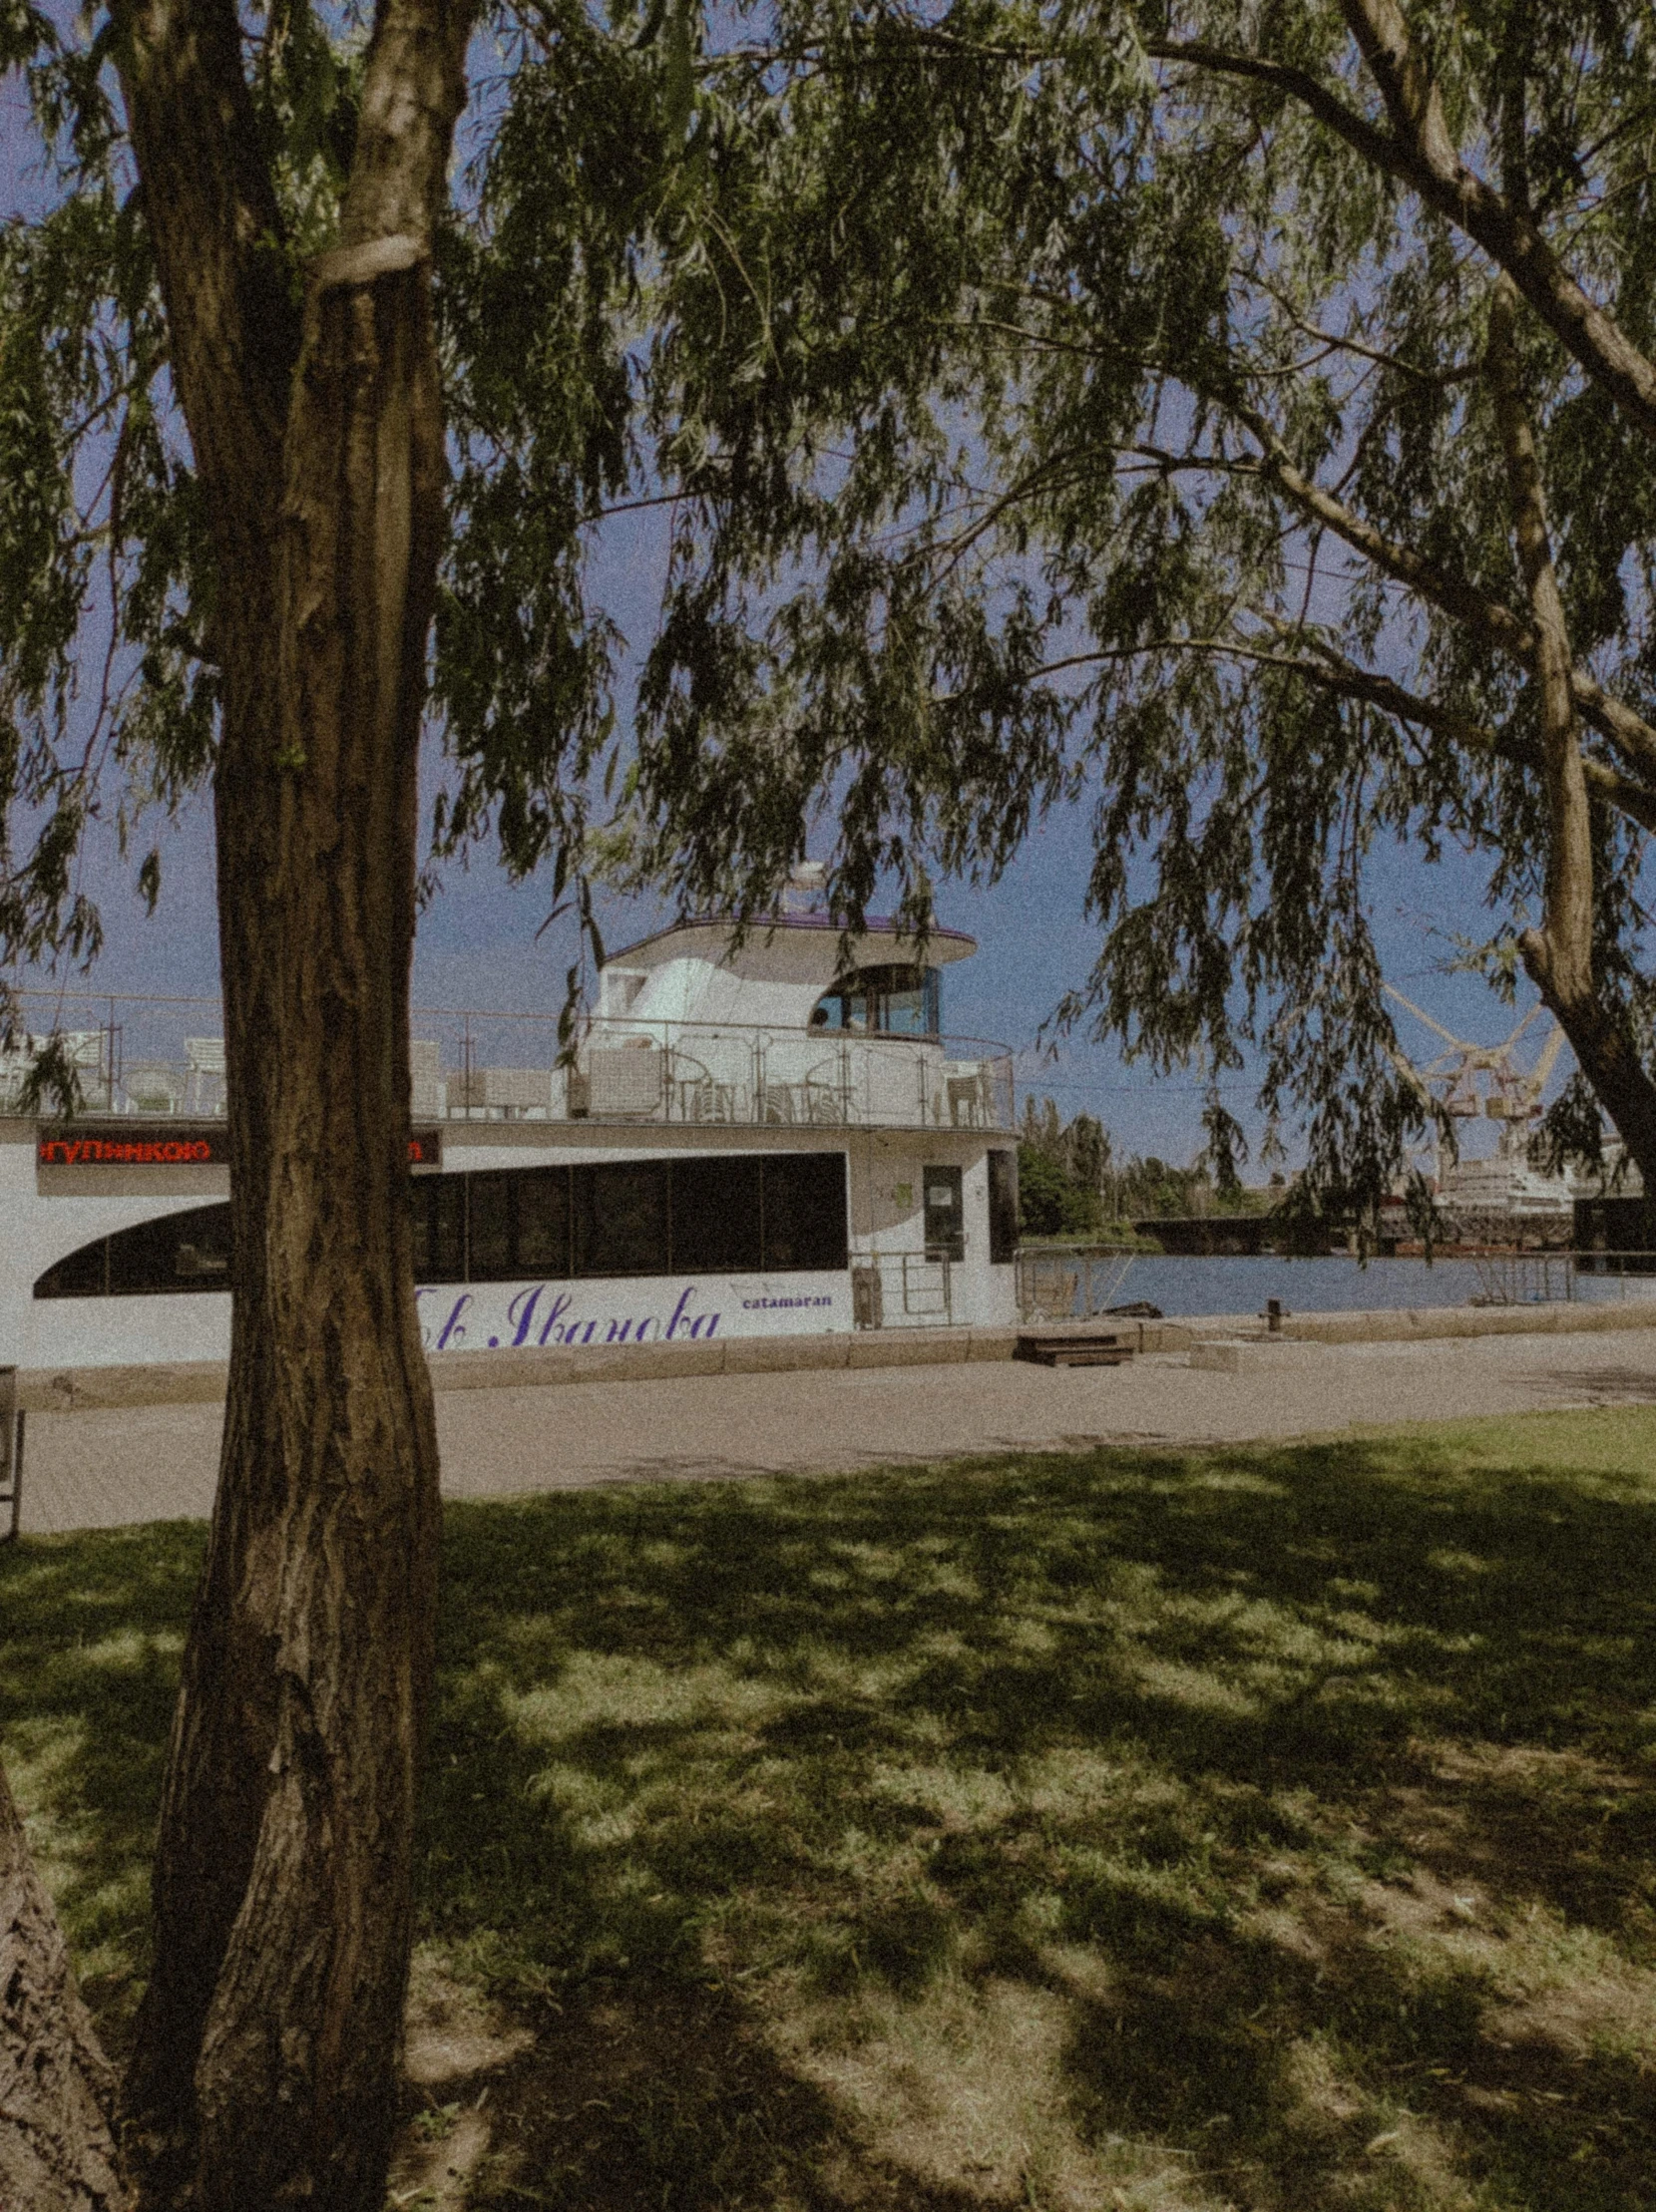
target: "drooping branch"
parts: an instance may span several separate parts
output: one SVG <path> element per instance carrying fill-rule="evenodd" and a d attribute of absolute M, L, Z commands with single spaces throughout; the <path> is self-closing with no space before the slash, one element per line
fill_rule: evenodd
<path fill-rule="evenodd" d="M 1438 89 L 1415 50 L 1399 0 L 1341 0 L 1342 10 L 1383 98 L 1407 167 L 1399 172 L 1437 211 L 1451 219 L 1485 250 L 1536 314 L 1622 410 L 1651 435 L 1656 437 L 1656 365 L 1627 338 L 1612 316 L 1591 299 L 1552 252 L 1527 210 L 1495 190 L 1464 164 L 1448 127 Z"/>
<path fill-rule="evenodd" d="M 1656 438 L 1656 365 L 1630 341 L 1611 315 L 1589 297 L 1548 245 L 1536 224 L 1464 164 L 1448 130 L 1437 90 L 1415 56 L 1397 0 L 1342 0 L 1343 10 L 1386 103 L 1393 130 L 1382 130 L 1344 102 L 1329 86 L 1299 67 L 1197 41 L 1154 39 L 1145 43 L 1151 57 L 1270 86 L 1293 98 L 1373 167 L 1410 187 L 1429 206 L 1461 228 L 1508 274 L 1530 306 L 1616 404 L 1648 434 Z"/>
<path fill-rule="evenodd" d="M 1337 695 L 1365 701 L 1409 725 L 1425 729 L 1473 754 L 1500 759 L 1540 776 L 1545 766 L 1540 742 L 1506 727 L 1491 727 L 1442 702 L 1420 697 L 1391 677 L 1352 661 L 1319 638 L 1306 639 L 1309 651 L 1291 649 L 1304 634 L 1294 624 L 1265 617 L 1285 640 L 1280 649 L 1257 646 L 1237 638 L 1169 636 L 1147 639 L 1134 646 L 1067 655 L 1029 671 L 1036 679 L 1084 666 L 1175 653 L 1232 659 L 1291 675 Z M 1582 772 L 1591 795 L 1656 835 L 1656 791 L 1601 759 L 1582 755 Z"/>
<path fill-rule="evenodd" d="M 1489 726 L 1440 702 L 1420 697 L 1390 677 L 1356 664 L 1318 640 L 1313 660 L 1281 655 L 1278 660 L 1309 680 L 1347 696 L 1364 699 L 1405 722 L 1429 730 L 1467 751 L 1498 758 L 1536 774 L 1545 774 L 1545 757 L 1540 742 L 1506 728 Z M 1593 795 L 1652 833 L 1656 833 L 1656 792 L 1608 763 L 1577 753 L 1583 779 Z"/>

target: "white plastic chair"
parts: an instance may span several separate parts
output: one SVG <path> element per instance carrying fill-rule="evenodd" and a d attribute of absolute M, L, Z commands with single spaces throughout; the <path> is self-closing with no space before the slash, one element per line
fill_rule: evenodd
<path fill-rule="evenodd" d="M 187 1095 L 191 1111 L 215 1115 L 223 1110 L 226 1070 L 223 1038 L 186 1038 L 187 1068 Z"/>

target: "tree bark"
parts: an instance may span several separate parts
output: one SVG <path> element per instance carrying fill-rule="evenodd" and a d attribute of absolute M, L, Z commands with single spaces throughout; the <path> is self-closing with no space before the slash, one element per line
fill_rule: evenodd
<path fill-rule="evenodd" d="M 1627 1023 L 1602 1001 L 1594 964 L 1594 867 L 1590 805 L 1577 727 L 1570 641 L 1549 539 L 1539 459 L 1523 398 L 1515 341 L 1518 287 L 1503 273 L 1495 283 L 1490 310 L 1486 373 L 1505 461 L 1515 549 L 1529 606 L 1534 642 L 1532 663 L 1541 730 L 1542 767 L 1549 821 L 1542 925 L 1524 931 L 1518 945 L 1527 971 L 1562 1027 L 1585 1076 L 1620 1133 L 1650 1190 L 1656 1191 L 1656 1086 L 1640 1061 Z"/>
<path fill-rule="evenodd" d="M 215 635 L 224 691 L 215 792 L 234 1250 L 230 1379 L 211 1539 L 188 1642 L 164 1795 L 154 1891 L 156 1958 L 127 2088 L 134 2163 L 145 2207 L 249 2212 L 304 2202 L 320 2212 L 380 2212 L 394 2111 L 411 1927 L 412 1823 L 419 1751 L 432 1677 L 438 1518 L 436 1433 L 414 1305 L 407 1202 L 408 1004 L 417 857 L 417 755 L 442 522 L 443 439 L 428 248 L 464 83 L 465 15 L 434 0 L 382 0 L 371 43 L 341 246 L 308 269 L 301 316 L 265 281 L 275 214 L 266 180 L 245 161 L 246 98 L 227 0 L 140 0 L 122 73 L 184 405 L 219 565 Z"/>
<path fill-rule="evenodd" d="M 411 1929 L 411 1846 L 418 1754 L 432 1678 L 438 1521 L 436 1434 L 414 1306 L 407 1201 L 408 1071 L 407 985 L 413 938 L 417 742 L 440 514 L 441 431 L 425 250 L 403 239 L 328 256 L 312 281 L 289 435 L 279 604 L 283 752 L 279 757 L 280 862 L 265 903 L 264 962 L 275 981 L 281 1062 L 264 1070 L 272 1110 L 264 1318 L 270 1342 L 285 1349 L 261 1423 L 263 1452 L 282 1465 L 285 1508 L 280 1553 L 260 1562 L 276 1632 L 274 1737 L 252 1865 L 207 2016 L 197 2071 L 201 2212 L 245 2212 L 302 2197 L 342 2212 L 379 2212 L 390 2140 Z"/>
<path fill-rule="evenodd" d="M 0 2207 L 17 2212 L 121 2212 L 127 2201 L 113 2130 L 115 2078 L 76 1986 L 65 1942 L 50 1899 L 33 1866 L 21 1819 L 0 1769 Z"/>

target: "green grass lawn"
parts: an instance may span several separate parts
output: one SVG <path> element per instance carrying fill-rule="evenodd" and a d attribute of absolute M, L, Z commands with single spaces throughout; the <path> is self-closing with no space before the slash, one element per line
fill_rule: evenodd
<path fill-rule="evenodd" d="M 639 2208 L 983 2207 L 1564 2208 L 1656 2207 L 1656 1413 L 1613 1409 L 1422 1429 L 1288 1448 L 1023 1456 L 842 1479 L 628 1490 L 449 1509 L 440 1701 L 423 1825 L 411 2131 L 396 2193 L 408 2204 Z M 144 1962 L 145 1854 L 201 1531 L 175 1526 L 30 1543 L 0 1558 L 0 1730 L 105 2032 L 119 2049 Z"/>

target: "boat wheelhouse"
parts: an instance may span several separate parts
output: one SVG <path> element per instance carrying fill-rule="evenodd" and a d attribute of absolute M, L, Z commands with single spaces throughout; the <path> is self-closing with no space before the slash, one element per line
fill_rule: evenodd
<path fill-rule="evenodd" d="M 435 1351 L 611 1344 L 924 1325 L 995 1325 L 1016 1319 L 1016 1143 L 1011 1053 L 942 1030 L 943 971 L 977 949 L 971 937 L 940 926 L 919 942 L 893 922 L 872 921 L 848 945 L 835 919 L 806 912 L 768 919 L 737 938 L 722 918 L 685 919 L 613 955 L 601 969 L 597 1008 L 563 1041 L 556 1020 L 454 1009 L 416 1011 L 410 1071 L 414 1134 L 410 1166 L 417 1291 L 427 1345 Z M 0 1363 L 40 1368 L 210 1359 L 227 1356 L 229 1250 L 223 1049 L 200 1002 L 103 998 L 103 1022 L 57 1033 L 78 1071 L 82 1105 L 67 1124 L 22 1113 L 32 1049 L 0 1058 Z"/>

